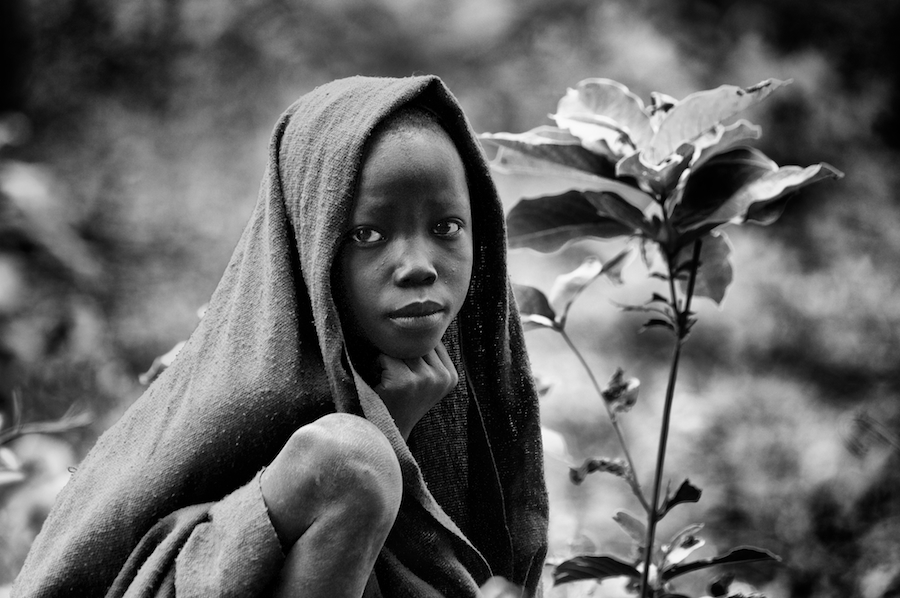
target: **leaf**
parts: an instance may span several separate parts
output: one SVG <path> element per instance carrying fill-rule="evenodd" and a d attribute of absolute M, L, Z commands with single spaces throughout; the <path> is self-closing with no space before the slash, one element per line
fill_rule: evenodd
<path fill-rule="evenodd" d="M 687 184 L 683 199 L 673 213 L 673 223 L 677 230 L 684 231 L 701 227 L 707 230 L 726 223 L 740 224 L 749 220 L 761 224 L 772 224 L 781 213 L 780 209 L 767 211 L 766 206 L 781 199 L 784 195 L 807 185 L 826 178 L 840 178 L 844 174 L 827 164 L 823 163 L 802 168 L 797 166 L 786 166 L 780 167 L 761 152 L 752 148 L 738 148 L 712 158 L 702 167 L 694 171 Z"/>
<path fill-rule="evenodd" d="M 740 147 L 712 157 L 703 165 L 693 170 L 685 188 L 683 199 L 672 213 L 673 225 L 679 230 L 688 230 L 708 222 L 718 225 L 728 220 L 710 219 L 732 197 L 740 192 L 746 185 L 768 173 L 778 171 L 778 165 L 759 150 L 747 147 Z"/>
<path fill-rule="evenodd" d="M 640 578 L 640 572 L 631 565 L 611 556 L 580 555 L 559 564 L 553 572 L 554 586 L 575 581 L 590 579 L 602 580 L 607 578 L 625 576 L 633 578 Z"/>
<path fill-rule="evenodd" d="M 586 478 L 590 474 L 596 472 L 603 472 L 612 474 L 623 479 L 627 479 L 630 474 L 630 470 L 627 464 L 621 459 L 613 459 L 603 457 L 599 458 L 592 458 L 586 459 L 580 467 L 570 467 L 570 481 L 576 485 L 580 485 Z"/>
<path fill-rule="evenodd" d="M 686 169 L 690 167 L 695 148 L 689 144 L 683 144 L 662 163 L 650 165 L 643 160 L 640 153 L 635 153 L 620 160 L 616 165 L 616 177 L 633 177 L 640 188 L 660 198 L 668 197 L 674 190 L 680 178 Z"/>
<path fill-rule="evenodd" d="M 637 378 L 631 378 L 625 379 L 623 368 L 617 368 L 611 377 L 606 386 L 601 392 L 601 396 L 610 408 L 613 414 L 627 412 L 633 407 L 637 400 L 639 394 L 640 382 Z"/>
<path fill-rule="evenodd" d="M 700 265 L 697 274 L 694 289 L 694 297 L 706 297 L 712 299 L 717 305 L 721 305 L 727 290 L 733 281 L 733 269 L 730 259 L 732 248 L 730 241 L 724 233 L 714 231 L 701 238 Z M 679 260 L 690 260 L 693 252 L 693 244 L 683 247 L 678 257 Z M 688 282 L 684 277 L 678 279 L 678 284 L 682 290 L 686 289 Z"/>
<path fill-rule="evenodd" d="M 502 132 L 480 134 L 479 138 L 484 142 L 507 148 L 535 158 L 605 177 L 614 177 L 615 160 L 591 151 L 583 147 L 579 138 L 564 130 L 550 126 L 541 126 L 523 133 L 515 134 Z"/>
<path fill-rule="evenodd" d="M 742 88 L 731 85 L 723 85 L 715 89 L 693 93 L 683 99 L 667 112 L 653 138 L 642 150 L 644 161 L 657 165 L 683 144 L 692 142 L 719 123 L 758 103 L 767 97 L 774 91 L 791 82 L 769 79 L 749 88 Z"/>
<path fill-rule="evenodd" d="M 654 225 L 645 218 L 643 211 L 614 192 L 600 193 L 588 190 L 584 192 L 584 196 L 595 208 L 598 214 L 606 216 L 630 227 L 635 231 L 640 231 L 650 235 L 654 230 Z"/>
<path fill-rule="evenodd" d="M 569 191 L 559 195 L 522 200 L 514 206 L 507 216 L 509 248 L 526 247 L 544 252 L 552 252 L 571 241 L 587 238 L 597 238 L 606 239 L 630 235 L 635 232 L 635 227 L 629 222 L 622 222 L 619 218 L 633 210 L 640 212 L 619 196 L 609 193 L 599 194 L 606 196 L 601 202 L 594 192 Z M 592 199 L 588 200 L 585 193 L 592 193 Z"/>
<path fill-rule="evenodd" d="M 677 576 L 690 572 L 718 565 L 765 561 L 771 560 L 780 561 L 780 557 L 766 550 L 750 546 L 736 548 L 725 554 L 710 558 L 698 560 L 683 564 L 675 565 L 662 571 L 662 580 L 665 582 Z"/>
<path fill-rule="evenodd" d="M 629 513 L 624 511 L 619 511 L 613 518 L 635 543 L 642 544 L 646 539 L 647 534 L 645 524 Z"/>
<path fill-rule="evenodd" d="M 681 540 L 679 544 L 670 547 L 666 554 L 664 562 L 664 566 L 673 565 L 679 563 L 696 550 L 705 545 L 705 540 L 692 535 L 689 535 Z"/>
<path fill-rule="evenodd" d="M 681 544 L 686 537 L 698 534 L 703 528 L 705 524 L 699 523 L 690 524 L 673 536 L 669 543 L 669 548 L 673 548 Z"/>
<path fill-rule="evenodd" d="M 660 519 L 666 515 L 673 507 L 679 504 L 691 502 L 698 502 L 702 493 L 700 489 L 694 486 L 686 479 L 676 492 L 674 496 L 667 496 L 660 510 Z"/>
<path fill-rule="evenodd" d="M 525 330 L 540 327 L 556 329 L 555 320 L 556 316 L 543 292 L 534 287 L 518 284 L 512 284 L 513 292 Z"/>
<path fill-rule="evenodd" d="M 552 308 L 557 314 L 557 321 L 560 327 L 564 327 L 569 309 L 574 300 L 588 285 L 599 277 L 603 269 L 603 264 L 597 256 L 589 256 L 579 267 L 570 272 L 557 276 L 550 290 L 549 301 Z"/>
<path fill-rule="evenodd" d="M 761 135 L 761 128 L 742 119 L 729 126 L 719 125 L 698 138 L 693 144 L 700 151 L 691 166 L 695 170 L 705 163 L 714 156 L 725 152 L 746 141 L 759 139 Z"/>
<path fill-rule="evenodd" d="M 556 114 L 551 116 L 561 128 L 567 129 L 574 135 L 580 138 L 586 148 L 603 153 L 608 152 L 617 158 L 643 147 L 653 138 L 653 131 L 642 101 L 622 84 L 608 79 L 593 78 L 580 81 L 575 89 L 569 89 L 564 97 L 559 101 Z"/>
<path fill-rule="evenodd" d="M 664 319 L 653 318 L 644 323 L 639 330 L 639 334 L 640 333 L 652 328 L 665 328 L 673 332 L 675 331 L 675 327 L 672 322 Z"/>
<path fill-rule="evenodd" d="M 776 221 L 782 214 L 788 198 L 787 195 L 802 187 L 828 178 L 839 179 L 843 177 L 843 173 L 825 162 L 803 168 L 796 166 L 783 166 L 775 173 L 762 177 L 746 189 L 746 195 L 731 199 L 736 203 L 746 200 L 755 199 L 743 213 L 743 220 L 736 216 L 732 221 L 737 223 L 750 222 L 761 225 L 769 225 Z M 741 211 L 739 206 L 735 211 Z"/>
<path fill-rule="evenodd" d="M 572 463 L 572 458 L 563 435 L 552 429 L 541 426 L 541 433 L 543 453 L 546 457 L 551 457 L 568 464 Z"/>
<path fill-rule="evenodd" d="M 26 479 L 26 474 L 22 470 L 20 461 L 14 452 L 10 449 L 0 445 L 0 487 L 9 484 L 17 483 Z"/>
<path fill-rule="evenodd" d="M 673 565 L 679 563 L 688 556 L 695 550 L 703 546 L 706 543 L 695 536 L 704 528 L 704 524 L 691 524 L 683 529 L 675 535 L 669 543 L 663 547 L 663 559 L 664 566 Z"/>
<path fill-rule="evenodd" d="M 620 285 L 624 284 L 622 273 L 624 269 L 632 260 L 634 256 L 634 252 L 632 247 L 628 246 L 605 263 L 604 263 L 601 274 L 605 274 L 610 281 L 616 285 Z"/>
<path fill-rule="evenodd" d="M 715 598 L 724 597 L 728 595 L 729 589 L 734 580 L 735 577 L 733 573 L 726 573 L 718 578 L 710 584 L 709 591 L 710 595 Z"/>
<path fill-rule="evenodd" d="M 773 172 L 764 173 L 755 180 L 749 182 L 707 219 L 710 222 L 730 222 L 739 224 L 750 220 L 763 225 L 772 224 L 780 215 L 780 209 L 777 213 L 765 211 L 765 207 L 772 202 L 779 200 L 782 196 L 803 186 L 828 178 L 839 178 L 844 175 L 827 164 L 822 163 L 803 168 L 796 166 L 784 166 Z"/>
<path fill-rule="evenodd" d="M 652 203 L 652 197 L 635 187 L 612 178 L 603 177 L 547 160 L 534 157 L 506 147 L 500 147 L 497 154 L 490 164 L 494 179 L 505 203 L 511 203 L 524 197 L 532 198 L 547 195 L 555 195 L 571 190 L 586 190 L 615 193 L 633 205 L 642 208 Z"/>

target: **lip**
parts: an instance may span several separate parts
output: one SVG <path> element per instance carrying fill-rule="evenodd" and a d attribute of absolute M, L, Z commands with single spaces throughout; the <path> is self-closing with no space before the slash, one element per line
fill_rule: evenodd
<path fill-rule="evenodd" d="M 388 314 L 389 318 L 396 319 L 416 318 L 429 317 L 444 310 L 442 305 L 433 301 L 423 301 L 421 302 L 414 302 L 407 305 Z"/>
<path fill-rule="evenodd" d="M 423 331 L 435 329 L 443 322 L 445 310 L 441 304 L 431 301 L 411 303 L 388 314 L 389 319 L 392 323 L 400 328 L 410 331 Z"/>

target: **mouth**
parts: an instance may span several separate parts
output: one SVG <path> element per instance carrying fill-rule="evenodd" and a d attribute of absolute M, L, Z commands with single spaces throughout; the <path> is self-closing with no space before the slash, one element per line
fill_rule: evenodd
<path fill-rule="evenodd" d="M 405 318 L 426 317 L 438 312 L 443 312 L 443 306 L 437 302 L 431 301 L 425 301 L 421 302 L 413 302 L 403 307 L 388 314 L 389 318 Z"/>
<path fill-rule="evenodd" d="M 421 329 L 430 328 L 440 323 L 443 319 L 444 309 L 441 304 L 431 301 L 411 303 L 403 307 L 388 314 L 389 319 L 396 324 L 404 328 L 415 329 Z"/>

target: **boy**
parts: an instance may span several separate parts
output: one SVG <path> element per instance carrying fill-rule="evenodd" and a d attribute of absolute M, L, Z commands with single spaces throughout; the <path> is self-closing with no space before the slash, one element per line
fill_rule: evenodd
<path fill-rule="evenodd" d="M 64 491 L 29 556 L 12 595 L 317 596 L 475 596 L 489 578 L 499 574 L 532 593 L 537 588 L 546 547 L 546 505 L 537 407 L 518 320 L 506 277 L 503 214 L 479 148 L 456 101 L 436 77 L 400 79 L 351 78 L 320 87 L 290 107 L 276 127 L 258 204 L 202 321 L 174 363 L 97 443 Z"/>

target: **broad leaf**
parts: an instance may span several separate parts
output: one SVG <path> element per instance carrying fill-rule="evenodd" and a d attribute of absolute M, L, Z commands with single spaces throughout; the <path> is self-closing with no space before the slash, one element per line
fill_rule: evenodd
<path fill-rule="evenodd" d="M 524 329 L 527 330 L 537 328 L 556 328 L 556 315 L 543 292 L 536 288 L 527 285 L 513 284 L 512 287 Z"/>
<path fill-rule="evenodd" d="M 656 164 L 662 161 L 684 143 L 690 143 L 723 121 L 760 102 L 778 88 L 791 82 L 769 79 L 747 89 L 731 85 L 724 85 L 714 89 L 693 93 L 682 100 L 667 112 L 653 138 L 647 146 L 643 147 L 644 160 L 648 163 Z"/>
<path fill-rule="evenodd" d="M 742 223 L 749 220 L 761 224 L 772 224 L 780 215 L 783 206 L 780 202 L 778 211 L 767 209 L 780 200 L 786 194 L 806 185 L 828 178 L 840 178 L 843 174 L 824 163 L 803 168 L 796 166 L 783 166 L 772 172 L 766 172 L 747 183 L 715 212 L 707 218 L 707 223 Z"/>
<path fill-rule="evenodd" d="M 705 163 L 714 156 L 726 152 L 747 141 L 759 139 L 761 135 L 761 127 L 752 124 L 742 119 L 729 126 L 719 125 L 697 139 L 693 145 L 701 151 L 691 166 L 695 170 Z"/>
<path fill-rule="evenodd" d="M 761 152 L 752 148 L 738 148 L 712 158 L 702 167 L 694 171 L 688 182 L 682 202 L 674 209 L 673 220 L 676 228 L 683 231 L 700 228 L 707 230 L 726 223 L 742 223 L 749 220 L 762 224 L 769 224 L 777 218 L 783 205 L 775 205 L 787 194 L 809 184 L 828 178 L 840 178 L 843 174 L 827 164 L 823 163 L 802 168 L 797 166 L 780 167 Z"/>
<path fill-rule="evenodd" d="M 680 540 L 679 544 L 670 547 L 666 554 L 663 567 L 676 564 L 681 562 L 696 550 L 704 546 L 706 541 L 695 536 L 687 536 Z"/>
<path fill-rule="evenodd" d="M 581 265 L 573 271 L 557 276 L 550 291 L 548 300 L 551 308 L 556 314 L 556 320 L 560 328 L 564 328 L 571 305 L 584 289 L 604 273 L 615 284 L 622 284 L 622 271 L 630 260 L 628 258 L 632 256 L 632 248 L 628 246 L 607 262 L 603 264 L 597 256 L 588 256 Z"/>
<path fill-rule="evenodd" d="M 678 148 L 676 152 L 669 156 L 669 159 L 659 164 L 649 165 L 642 160 L 640 152 L 633 154 L 619 161 L 616 166 L 616 176 L 634 178 L 640 188 L 657 197 L 666 197 L 671 194 L 685 170 L 690 167 L 695 148 L 690 144 L 684 144 Z"/>
<path fill-rule="evenodd" d="M 733 269 L 730 258 L 732 251 L 731 242 L 725 234 L 718 231 L 713 232 L 701 238 L 701 251 L 699 259 L 700 263 L 694 288 L 694 297 L 706 297 L 713 300 L 717 305 L 721 305 L 727 290 L 733 281 Z M 678 256 L 678 263 L 684 263 L 692 258 L 693 244 L 683 247 Z M 686 289 L 688 281 L 680 278 L 678 284 L 682 290 Z"/>
<path fill-rule="evenodd" d="M 552 308 L 556 313 L 560 327 L 564 327 L 569 309 L 574 300 L 588 285 L 599 277 L 603 269 L 603 264 L 597 256 L 589 256 L 580 266 L 571 272 L 559 275 L 555 280 L 549 294 L 549 301 Z"/>
<path fill-rule="evenodd" d="M 570 191 L 559 195 L 522 200 L 514 206 L 507 216 L 509 248 L 527 247 L 544 252 L 552 252 L 571 241 L 586 238 L 607 239 L 634 234 L 637 229 L 631 221 L 624 221 L 636 212 L 643 218 L 642 213 L 619 196 L 589 192 Z M 587 199 L 586 193 L 591 193 L 591 200 Z"/>
<path fill-rule="evenodd" d="M 479 136 L 482 141 L 513 150 L 532 157 L 606 177 L 613 177 L 614 171 L 615 159 L 600 155 L 583 147 L 579 138 L 557 127 L 542 126 L 520 134 L 503 133 L 483 134 Z"/>
<path fill-rule="evenodd" d="M 622 84 L 608 79 L 595 78 L 582 80 L 574 89 L 569 89 L 564 97 L 559 101 L 556 114 L 551 115 L 558 125 L 581 139 L 585 147 L 593 151 L 604 152 L 607 147 L 616 158 L 644 147 L 652 139 L 653 131 L 642 101 Z"/>
<path fill-rule="evenodd" d="M 500 147 L 497 154 L 490 164 L 494 179 L 505 203 L 511 203 L 519 199 L 558 194 L 571 190 L 610 192 L 620 196 L 636 207 L 643 208 L 653 202 L 652 198 L 636 187 L 609 177 L 601 177 L 588 172 L 536 157 L 505 147 Z"/>
<path fill-rule="evenodd" d="M 704 544 L 703 540 L 697 541 L 697 534 L 701 531 L 704 526 L 703 524 L 691 524 L 676 534 L 668 544 L 663 546 L 663 551 L 662 558 L 664 566 L 679 563 L 692 552 Z"/>
<path fill-rule="evenodd" d="M 584 196 L 595 208 L 598 214 L 611 218 L 631 228 L 635 232 L 640 231 L 650 235 L 655 230 L 654 225 L 645 218 L 644 211 L 640 209 L 614 192 L 607 192 L 601 193 L 589 190 L 584 192 Z"/>
<path fill-rule="evenodd" d="M 635 543 L 640 545 L 645 542 L 647 533 L 645 524 L 629 513 L 624 511 L 619 511 L 613 518 Z"/>
<path fill-rule="evenodd" d="M 698 488 L 694 486 L 686 479 L 681 485 L 673 496 L 667 496 L 660 510 L 660 519 L 664 516 L 675 506 L 679 504 L 691 502 L 698 502 L 701 496 L 702 491 Z"/>
<path fill-rule="evenodd" d="M 764 549 L 747 546 L 736 548 L 723 555 L 711 558 L 694 561 L 688 563 L 675 565 L 662 571 L 662 580 L 667 581 L 677 576 L 690 572 L 718 565 L 742 563 L 773 560 L 778 561 L 782 560 L 778 556 Z"/>
<path fill-rule="evenodd" d="M 627 576 L 633 578 L 640 578 L 640 572 L 633 566 L 614 557 L 606 556 L 580 555 L 566 561 L 557 566 L 553 574 L 555 585 L 576 581 L 590 579 L 601 580 L 613 577 Z"/>
<path fill-rule="evenodd" d="M 688 230 L 711 220 L 711 216 L 750 183 L 767 174 L 778 170 L 778 165 L 757 149 L 742 146 L 713 157 L 702 166 L 693 170 L 686 186 L 682 201 L 673 211 L 672 220 L 675 227 L 680 230 Z M 728 220 L 712 220 L 717 225 Z"/>

